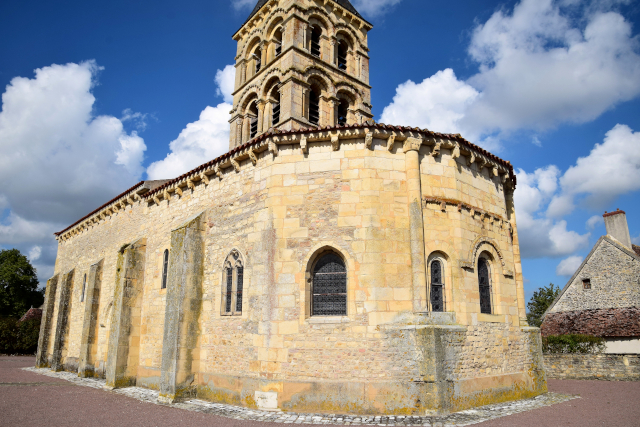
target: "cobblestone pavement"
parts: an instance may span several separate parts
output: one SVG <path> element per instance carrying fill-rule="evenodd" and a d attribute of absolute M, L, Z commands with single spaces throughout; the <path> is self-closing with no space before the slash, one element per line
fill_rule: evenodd
<path fill-rule="evenodd" d="M 275 423 L 294 424 L 339 425 L 407 426 L 468 426 L 503 417 L 549 406 L 577 398 L 568 394 L 550 393 L 535 398 L 500 404 L 490 405 L 445 416 L 373 416 L 310 414 L 303 414 L 265 411 L 255 410 L 223 404 L 211 403 L 195 399 L 169 405 L 157 403 L 158 391 L 137 387 L 122 388 L 111 392 L 145 402 L 197 412 L 211 414 L 238 420 Z M 105 384 L 105 380 L 90 378 L 79 378 L 76 374 L 67 372 L 53 372 L 48 369 L 39 369 L 28 367 L 23 370 L 50 377 L 68 381 L 76 385 L 98 389 L 102 389 Z"/>

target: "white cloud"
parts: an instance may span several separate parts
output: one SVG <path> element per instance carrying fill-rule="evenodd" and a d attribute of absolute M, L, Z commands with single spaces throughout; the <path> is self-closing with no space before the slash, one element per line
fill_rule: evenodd
<path fill-rule="evenodd" d="M 216 74 L 215 81 L 218 86 L 217 91 L 217 95 L 223 97 L 224 102 L 233 103 L 233 94 L 235 83 L 235 67 L 232 65 L 228 65 L 222 70 L 218 70 Z"/>
<path fill-rule="evenodd" d="M 394 6 L 400 3 L 403 0 L 352 0 L 353 6 L 362 14 L 366 16 L 373 17 L 379 16 L 387 12 Z"/>
<path fill-rule="evenodd" d="M 522 170 L 517 172 L 518 184 L 515 194 L 516 215 L 522 258 L 556 257 L 569 255 L 582 248 L 588 244 L 588 234 L 583 235 L 567 230 L 567 221 L 554 221 L 544 216 L 545 208 L 558 188 L 558 179 L 560 172 L 558 168 L 552 165 L 529 174 Z"/>
<path fill-rule="evenodd" d="M 560 262 L 556 268 L 556 274 L 559 276 L 564 276 L 569 277 L 573 275 L 581 265 L 583 261 L 583 257 L 579 256 L 570 256 Z"/>
<path fill-rule="evenodd" d="M 457 79 L 452 68 L 441 71 L 417 84 L 410 80 L 398 86 L 396 93 L 391 104 L 384 109 L 381 118 L 381 122 L 396 125 L 408 125 L 448 133 L 459 131 L 459 122 L 464 116 L 470 105 L 477 100 L 479 93 L 471 86 Z"/>
<path fill-rule="evenodd" d="M 28 257 L 29 261 L 33 263 L 39 259 L 42 253 L 42 248 L 39 246 L 35 246 L 30 249 L 28 253 Z"/>
<path fill-rule="evenodd" d="M 510 132 L 524 129 L 547 130 L 563 123 L 581 123 L 591 121 L 619 103 L 635 98 L 640 94 L 640 61 L 638 37 L 633 37 L 631 25 L 621 14 L 612 10 L 617 2 L 575 1 L 571 8 L 552 0 L 522 0 L 509 12 L 500 10 L 474 29 L 468 51 L 470 58 L 478 64 L 479 72 L 465 81 L 458 81 L 453 72 L 441 71 L 417 86 L 411 81 L 401 84 L 392 103 L 384 110 L 381 121 L 393 124 L 403 124 L 422 127 L 429 121 L 433 130 L 459 133 L 484 145 L 495 147 Z M 437 89 L 433 87 L 437 83 L 448 89 L 463 88 L 468 97 L 453 96 L 451 100 L 442 101 Z M 438 109 L 438 118 L 431 119 L 423 116 L 434 108 Z M 425 102 L 432 107 L 424 108 Z"/>
<path fill-rule="evenodd" d="M 567 230 L 567 222 L 562 219 L 571 213 L 578 202 L 583 202 L 589 210 L 602 210 L 612 203 L 619 196 L 640 190 L 640 132 L 634 132 L 626 125 L 617 125 L 606 134 L 602 144 L 596 144 L 588 156 L 581 158 L 563 174 L 553 165 L 528 173 L 522 170 L 518 171 L 518 186 L 515 193 L 515 199 L 521 248 L 524 258 L 532 258 L 548 256 L 567 256 L 587 245 L 589 233 L 583 235 Z M 592 230 L 604 221 L 600 215 L 594 215 L 586 223 L 588 230 Z"/>
<path fill-rule="evenodd" d="M 587 220 L 586 225 L 589 230 L 593 230 L 597 226 L 604 223 L 604 218 L 600 215 L 594 215 Z"/>
<path fill-rule="evenodd" d="M 640 233 L 637 237 L 633 238 L 632 239 L 632 243 L 638 245 L 640 245 Z"/>
<path fill-rule="evenodd" d="M 252 9 L 257 3 L 257 0 L 231 0 L 232 5 L 236 10 L 240 10 L 246 8 Z"/>
<path fill-rule="evenodd" d="M 171 151 L 164 160 L 152 163 L 146 171 L 150 179 L 172 179 L 206 162 L 211 160 L 228 151 L 229 143 L 229 112 L 233 106 L 225 102 L 215 107 L 208 106 L 201 112 L 199 120 L 189 124 L 180 134 L 177 139 L 170 143 Z"/>
<path fill-rule="evenodd" d="M 579 158 L 574 166 L 569 169 L 560 180 L 562 191 L 552 202 L 562 206 L 552 210 L 552 216 L 563 216 L 573 211 L 575 198 L 579 196 L 586 196 L 584 201 L 589 208 L 596 209 L 603 209 L 621 195 L 640 190 L 640 132 L 635 132 L 627 126 L 618 124 L 607 133 L 602 144 L 596 144 L 588 156 Z"/>
<path fill-rule="evenodd" d="M 122 112 L 122 116 L 120 119 L 123 123 L 128 122 L 132 122 L 138 131 L 143 131 L 146 129 L 147 125 L 148 114 L 139 112 L 135 112 L 130 109 L 126 109 Z"/>
<path fill-rule="evenodd" d="M 49 272 L 55 259 L 56 245 L 52 232 L 58 231 L 139 180 L 143 171 L 141 164 L 146 146 L 136 132 L 128 133 L 124 130 L 123 120 L 142 120 L 142 116 L 125 109 L 122 120 L 111 116 L 95 116 L 94 111 L 95 98 L 92 93 L 96 75 L 101 69 L 93 60 L 79 64 L 53 65 L 35 70 L 35 78 L 15 77 L 6 87 L 2 97 L 2 110 L 0 114 L 0 167 L 0 210 L 5 210 L 4 219 L 0 223 L 0 246 L 17 248 L 28 254 L 36 247 L 41 248 L 37 261 Z"/>

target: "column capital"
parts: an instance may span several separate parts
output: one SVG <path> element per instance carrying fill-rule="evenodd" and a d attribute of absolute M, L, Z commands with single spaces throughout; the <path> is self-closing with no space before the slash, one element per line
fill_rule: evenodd
<path fill-rule="evenodd" d="M 422 144 L 422 138 L 418 138 L 410 137 L 404 141 L 403 148 L 403 152 L 406 153 L 410 151 L 419 151 L 420 148 Z"/>

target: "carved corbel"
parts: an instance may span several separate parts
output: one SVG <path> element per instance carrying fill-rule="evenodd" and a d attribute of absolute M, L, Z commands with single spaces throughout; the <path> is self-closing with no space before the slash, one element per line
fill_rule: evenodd
<path fill-rule="evenodd" d="M 240 171 L 240 166 L 238 162 L 237 162 L 235 158 L 231 158 L 231 163 L 236 173 Z"/>
<path fill-rule="evenodd" d="M 153 200 L 156 205 L 160 205 L 160 201 L 157 195 L 154 195 Z"/>
<path fill-rule="evenodd" d="M 257 158 L 253 150 L 249 150 L 249 156 L 251 161 L 254 167 L 257 163 Z"/>
<path fill-rule="evenodd" d="M 163 199 L 168 201 L 170 200 L 170 196 L 168 191 L 166 188 L 163 193 Z"/>
<path fill-rule="evenodd" d="M 202 182 L 203 181 L 205 185 L 209 185 L 209 178 L 204 172 L 200 174 L 200 178 Z"/>
<path fill-rule="evenodd" d="M 372 143 L 373 145 L 373 133 L 369 130 L 367 129 L 365 132 L 365 147 L 370 150 L 374 149 L 373 148 Z"/>
<path fill-rule="evenodd" d="M 498 177 L 499 176 L 499 172 L 497 166 L 495 166 L 492 168 L 492 172 L 494 177 Z"/>
<path fill-rule="evenodd" d="M 432 150 L 431 155 L 434 158 L 440 155 L 440 151 L 442 146 L 442 142 L 438 141 L 440 142 L 437 142 Z"/>
<path fill-rule="evenodd" d="M 216 165 L 214 168 L 214 174 L 220 179 L 222 179 L 222 173 L 221 173 L 219 165 Z"/>
<path fill-rule="evenodd" d="M 175 193 L 178 194 L 179 197 L 182 197 L 183 194 L 182 189 L 178 186 L 176 186 L 175 189 Z"/>
<path fill-rule="evenodd" d="M 460 148 L 458 144 L 456 144 L 452 152 L 452 158 L 455 159 L 459 158 L 461 154 L 460 152 Z"/>
<path fill-rule="evenodd" d="M 390 153 L 391 152 L 395 143 L 395 135 L 390 135 L 387 142 L 387 149 Z"/>
<path fill-rule="evenodd" d="M 333 151 L 339 151 L 340 147 L 340 140 L 339 135 L 332 135 L 331 140 Z"/>
<path fill-rule="evenodd" d="M 196 189 L 195 188 L 195 185 L 191 178 L 188 178 L 187 181 L 187 187 L 192 190 Z"/>
<path fill-rule="evenodd" d="M 410 137 L 404 141 L 403 148 L 403 152 L 406 153 L 413 150 L 418 152 L 422 144 L 422 138 L 418 138 Z"/>
<path fill-rule="evenodd" d="M 269 141 L 268 146 L 269 151 L 271 152 L 274 157 L 276 157 L 278 154 L 278 147 L 276 138 L 272 139 L 274 140 Z"/>
<path fill-rule="evenodd" d="M 472 150 L 470 153 L 469 165 L 471 165 L 476 162 L 476 157 L 474 152 Z"/>
<path fill-rule="evenodd" d="M 300 143 L 301 151 L 306 154 L 307 152 L 308 154 L 308 148 L 306 135 L 301 135 Z"/>

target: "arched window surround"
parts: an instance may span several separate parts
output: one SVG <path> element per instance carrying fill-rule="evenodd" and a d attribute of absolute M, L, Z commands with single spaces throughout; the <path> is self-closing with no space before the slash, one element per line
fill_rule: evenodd
<path fill-rule="evenodd" d="M 427 274 L 428 284 L 429 310 L 435 312 L 444 312 L 451 311 L 452 305 L 452 280 L 449 267 L 448 256 L 440 251 L 437 251 L 430 254 L 427 259 Z M 436 274 L 434 263 L 439 263 L 439 274 Z"/>
<path fill-rule="evenodd" d="M 356 311 L 356 306 L 354 300 L 355 296 L 352 283 L 353 285 L 355 279 L 354 272 L 354 261 L 352 257 L 346 250 L 336 243 L 327 241 L 319 244 L 312 248 L 305 260 L 306 269 L 304 277 L 304 297 L 302 302 L 305 308 L 305 317 L 308 323 L 347 323 L 351 321 L 351 317 Z M 330 253 L 336 254 L 343 262 L 346 268 L 346 314 L 331 316 L 314 315 L 312 310 L 313 298 L 313 273 L 315 268 L 324 255 Z"/>
<path fill-rule="evenodd" d="M 241 316 L 243 311 L 244 295 L 247 282 L 245 271 L 245 263 L 240 251 L 233 249 L 225 259 L 222 270 L 221 293 L 221 315 L 226 316 Z"/>
<path fill-rule="evenodd" d="M 489 252 L 482 252 L 477 259 L 477 269 L 476 267 L 478 286 L 478 293 L 479 297 L 478 301 L 479 305 L 479 312 L 482 314 L 496 314 L 494 296 L 495 288 L 494 284 L 495 268 L 493 258 Z"/>

